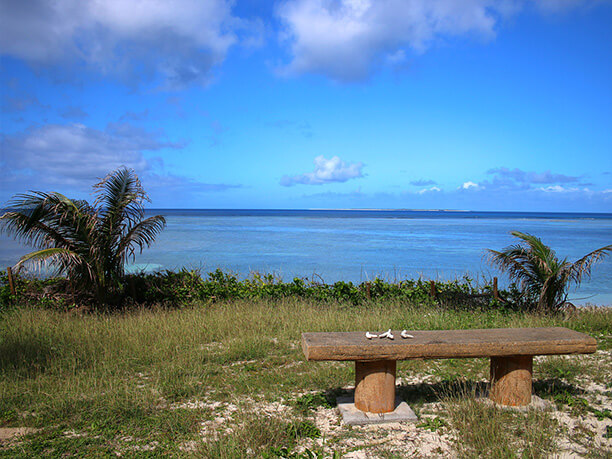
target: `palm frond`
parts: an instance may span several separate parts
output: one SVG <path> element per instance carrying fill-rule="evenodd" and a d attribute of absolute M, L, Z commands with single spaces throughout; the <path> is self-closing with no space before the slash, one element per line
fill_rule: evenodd
<path fill-rule="evenodd" d="M 164 229 L 166 222 L 164 216 L 158 215 L 146 219 L 133 226 L 129 231 L 122 239 L 117 249 L 117 255 L 124 263 L 130 259 L 134 259 L 136 246 L 141 252 L 145 247 L 149 247 L 154 241 L 157 235 Z"/>
<path fill-rule="evenodd" d="M 569 280 L 578 284 L 581 282 L 583 277 L 590 277 L 592 268 L 596 264 L 602 261 L 612 250 L 612 245 L 607 245 L 591 252 L 581 258 L 572 264 L 567 271 Z"/>
<path fill-rule="evenodd" d="M 515 279 L 520 283 L 522 287 L 531 289 L 531 286 L 540 284 L 541 282 L 537 267 L 533 263 L 531 259 L 530 252 L 522 246 L 517 244 L 507 247 L 502 251 L 488 250 L 488 262 L 495 265 L 503 272 L 508 273 L 510 277 Z"/>
<path fill-rule="evenodd" d="M 528 256 L 529 262 L 532 266 L 532 270 L 538 277 L 542 278 L 550 269 L 550 262 L 556 258 L 554 251 L 543 243 L 540 238 L 530 234 L 517 231 L 512 231 L 510 234 L 522 240 L 527 246 L 525 252 Z"/>
<path fill-rule="evenodd" d="M 76 204 L 64 196 L 58 193 L 32 192 L 28 194 L 18 195 L 8 203 L 6 213 L 1 217 L 2 231 L 11 234 L 17 239 L 27 244 L 42 247 L 58 246 L 70 248 L 79 238 L 75 236 L 73 223 L 77 221 L 90 220 L 91 216 L 82 213 Z"/>
<path fill-rule="evenodd" d="M 100 255 L 109 271 L 119 264 L 119 260 L 114 257 L 122 238 L 144 217 L 144 210 L 143 203 L 148 198 L 138 178 L 133 170 L 123 167 L 108 175 L 94 186 L 97 197 L 94 205 L 99 207 L 98 212 L 100 216 L 98 223 L 98 246 L 104 249 Z"/>
<path fill-rule="evenodd" d="M 21 257 L 19 261 L 15 266 L 16 271 L 20 269 L 26 264 L 31 265 L 35 270 L 39 270 L 44 266 L 49 264 L 55 266 L 59 272 L 64 272 L 76 263 L 81 263 L 82 261 L 78 255 L 66 248 L 59 248 L 53 247 L 32 252 Z"/>
<path fill-rule="evenodd" d="M 517 231 L 511 231 L 512 235 L 520 239 L 521 243 L 507 247 L 501 252 L 489 250 L 489 261 L 500 268 L 503 272 L 507 272 L 512 279 L 520 282 L 521 289 L 537 302 L 538 309 L 553 311 L 559 308 L 567 299 L 569 284 L 573 282 L 579 284 L 585 275 L 590 275 L 592 266 L 601 260 L 612 251 L 612 245 L 605 246 L 586 255 L 573 264 L 566 259 L 559 260 L 554 251 L 543 243 L 538 237 Z"/>
<path fill-rule="evenodd" d="M 143 203 L 149 199 L 139 179 L 133 170 L 123 167 L 106 176 L 99 182 L 94 187 L 97 196 L 94 202 L 94 206 L 101 208 L 102 214 L 107 218 L 103 218 L 105 225 L 108 226 L 115 224 L 123 218 L 132 223 L 140 220 L 144 214 L 144 210 Z"/>

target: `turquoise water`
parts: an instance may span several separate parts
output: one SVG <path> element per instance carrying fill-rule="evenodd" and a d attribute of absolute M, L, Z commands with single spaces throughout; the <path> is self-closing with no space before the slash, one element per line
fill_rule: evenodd
<path fill-rule="evenodd" d="M 504 278 L 486 262 L 486 248 L 501 249 L 514 242 L 508 231 L 515 230 L 535 234 L 556 250 L 558 255 L 574 260 L 595 249 L 612 243 L 612 214 L 553 214 L 485 212 L 400 211 L 289 211 L 186 210 L 159 210 L 151 212 L 165 214 L 168 225 L 154 245 L 136 258 L 136 269 L 162 269 L 197 268 L 207 272 L 218 268 L 234 272 L 243 277 L 252 272 L 273 273 L 287 280 L 297 277 L 315 278 L 327 282 L 341 280 L 359 282 L 379 276 L 390 281 L 421 276 L 428 279 L 448 280 L 468 274 L 475 279 L 497 275 L 504 284 Z M 569 297 L 578 304 L 612 304 L 612 256 L 594 268 L 593 276 Z M 2 235 L 0 254 L 0 266 L 11 266 L 27 250 Z"/>

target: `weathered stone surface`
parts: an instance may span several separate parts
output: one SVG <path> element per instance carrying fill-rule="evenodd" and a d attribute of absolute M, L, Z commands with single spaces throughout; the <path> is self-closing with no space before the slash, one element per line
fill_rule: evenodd
<path fill-rule="evenodd" d="M 556 411 L 556 405 L 552 402 L 548 400 L 543 399 L 537 396 L 532 394 L 531 397 L 531 401 L 528 405 L 520 406 L 501 405 L 491 400 L 488 396 L 478 397 L 477 401 L 488 405 L 495 406 L 502 409 L 507 410 L 522 412 L 526 412 L 530 410 L 545 411 Z"/>
<path fill-rule="evenodd" d="M 359 425 L 378 424 L 394 422 L 414 422 L 418 419 L 413 410 L 409 407 L 407 403 L 398 398 L 395 399 L 395 407 L 393 411 L 385 413 L 375 413 L 362 411 L 355 407 L 354 400 L 352 397 L 339 397 L 337 400 L 338 408 L 342 416 L 344 423 L 348 425 Z"/>

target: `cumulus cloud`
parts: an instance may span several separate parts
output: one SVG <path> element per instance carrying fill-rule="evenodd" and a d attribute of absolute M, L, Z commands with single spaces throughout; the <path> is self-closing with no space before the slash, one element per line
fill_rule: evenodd
<path fill-rule="evenodd" d="M 0 140 L 0 149 L 3 153 L 0 165 L 5 177 L 15 176 L 24 178 L 24 184 L 32 179 L 53 185 L 58 184 L 78 187 L 89 186 L 94 179 L 105 176 L 109 171 L 123 165 L 132 168 L 138 172 L 150 170 L 153 161 L 145 159 L 143 152 L 170 148 L 175 149 L 182 148 L 184 144 L 163 140 L 163 132 L 151 132 L 123 123 L 111 123 L 103 130 L 94 129 L 81 124 L 71 124 L 63 125 L 53 124 L 37 127 L 32 127 L 20 133 L 3 136 Z"/>
<path fill-rule="evenodd" d="M 287 0 L 277 8 L 277 14 L 284 26 L 280 36 L 290 49 L 291 61 L 281 70 L 288 74 L 316 73 L 338 81 L 346 82 L 362 80 L 370 75 L 375 67 L 386 64 L 395 65 L 406 60 L 408 52 L 421 53 L 437 42 L 460 36 L 475 37 L 486 40 L 494 38 L 500 22 L 516 13 L 527 5 L 541 5 L 534 7 L 543 14 L 568 10 L 573 7 L 596 2 L 581 0 L 547 0 L 542 2 L 521 0 L 339 0 Z"/>
<path fill-rule="evenodd" d="M 239 34 L 248 30 L 248 24 L 232 15 L 230 0 L 177 0 L 170 2 L 151 0 L 138 1 L 108 0 L 98 2 L 33 0 L 29 1 L 8 0 L 0 3 L 0 52 L 26 61 L 36 66 L 43 66 L 61 63 L 76 62 L 105 75 L 112 75 L 133 82 L 146 78 L 162 78 L 164 86 L 174 88 L 192 84 L 205 84 L 209 81 L 211 69 L 223 60 L 229 48 L 239 40 Z"/>
<path fill-rule="evenodd" d="M 422 194 L 434 192 L 440 192 L 441 190 L 440 188 L 436 186 L 431 186 L 433 187 L 425 188 L 424 188 L 418 191 L 418 194 Z"/>
<path fill-rule="evenodd" d="M 483 180 L 477 183 L 470 181 L 464 183 L 458 188 L 459 190 L 502 191 L 508 192 L 519 191 L 544 191 L 546 192 L 576 190 L 579 188 L 571 187 L 567 187 L 567 184 L 575 184 L 581 186 L 589 186 L 594 184 L 589 182 L 583 182 L 585 177 L 567 175 L 558 173 L 554 173 L 549 170 L 543 172 L 527 171 L 516 168 L 512 169 L 504 167 L 488 169 L 487 174 L 492 176 L 492 179 Z"/>
<path fill-rule="evenodd" d="M 526 209 L 539 210 L 550 209 L 584 211 L 588 208 L 604 212 L 609 206 L 609 202 L 612 197 L 605 190 L 599 190 L 597 184 L 583 184 L 580 177 L 547 171 L 541 172 L 526 171 L 501 167 L 487 171 L 493 177 L 486 180 L 476 181 L 466 181 L 453 192 L 444 193 L 439 195 L 454 202 L 453 207 L 475 209 L 476 203 L 487 203 L 488 208 L 505 209 Z M 585 185 L 592 185 L 596 188 L 591 188 Z"/>
<path fill-rule="evenodd" d="M 468 182 L 464 182 L 461 186 L 460 189 L 468 190 L 471 189 L 477 189 L 481 186 L 480 185 L 476 183 L 471 181 L 466 181 Z"/>
<path fill-rule="evenodd" d="M 328 160 L 322 154 L 314 159 L 315 169 L 313 172 L 306 173 L 294 176 L 288 176 L 286 175 L 281 178 L 280 184 L 284 186 L 292 186 L 298 184 L 319 185 L 336 182 L 345 182 L 351 179 L 363 177 L 362 169 L 364 165 L 360 162 L 356 163 L 347 163 L 342 161 L 337 155 Z"/>
<path fill-rule="evenodd" d="M 289 0 L 278 7 L 278 14 L 285 27 L 282 38 L 289 43 L 292 59 L 285 70 L 291 73 L 319 73 L 340 81 L 360 80 L 369 75 L 374 65 L 386 59 L 391 62 L 404 58 L 406 48 L 423 52 L 432 41 L 442 37 L 471 34 L 491 39 L 495 34 L 496 17 L 507 12 L 506 2 L 494 2 L 487 0 L 467 0 L 459 2 L 452 0 L 373 0 Z"/>
<path fill-rule="evenodd" d="M 190 200 L 195 202 L 211 193 L 219 193 L 242 187 L 238 184 L 208 183 L 189 177 L 166 172 L 162 158 L 150 156 L 152 152 L 164 149 L 180 150 L 185 146 L 185 142 L 172 142 L 166 139 L 162 131 L 148 131 L 126 123 L 109 123 L 105 129 L 100 130 L 80 124 L 52 125 L 33 127 L 17 134 L 0 137 L 0 196 L 3 201 L 9 199 L 11 195 L 29 190 L 57 190 L 72 196 L 85 197 L 91 189 L 91 185 L 110 171 L 122 166 L 134 169 L 141 179 L 146 190 L 157 205 L 175 206 Z"/>
<path fill-rule="evenodd" d="M 417 180 L 411 181 L 409 182 L 411 185 L 418 186 L 427 186 L 434 185 L 438 184 L 433 180 L 429 179 L 421 179 Z"/>
<path fill-rule="evenodd" d="M 551 192 L 555 193 L 572 192 L 579 191 L 579 189 L 575 187 L 564 187 L 560 185 L 551 185 L 549 186 L 543 187 L 539 187 L 538 190 L 550 193 Z M 581 191 L 589 191 L 588 189 L 584 189 Z"/>

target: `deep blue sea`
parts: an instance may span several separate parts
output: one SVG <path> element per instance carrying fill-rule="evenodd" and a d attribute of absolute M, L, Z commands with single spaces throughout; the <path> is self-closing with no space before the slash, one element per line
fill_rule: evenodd
<path fill-rule="evenodd" d="M 164 269 L 197 268 L 205 272 L 220 268 L 246 278 L 252 272 L 273 273 L 285 280 L 295 277 L 315 278 L 329 283 L 339 280 L 360 282 L 380 277 L 391 281 L 419 277 L 443 280 L 460 278 L 466 274 L 475 279 L 497 275 L 503 285 L 505 278 L 486 262 L 486 248 L 501 249 L 513 243 L 514 239 L 508 232 L 515 230 L 534 234 L 556 250 L 559 257 L 574 260 L 595 249 L 612 243 L 612 214 L 431 211 L 391 210 L 181 210 L 158 209 L 147 212 L 166 216 L 167 226 L 152 247 L 138 256 L 132 269 L 160 270 Z M 612 305 L 612 256 L 594 267 L 592 278 L 583 282 L 579 290 L 571 292 L 570 299 L 578 304 Z M 12 266 L 27 249 L 4 236 L 0 236 L 0 266 Z"/>

